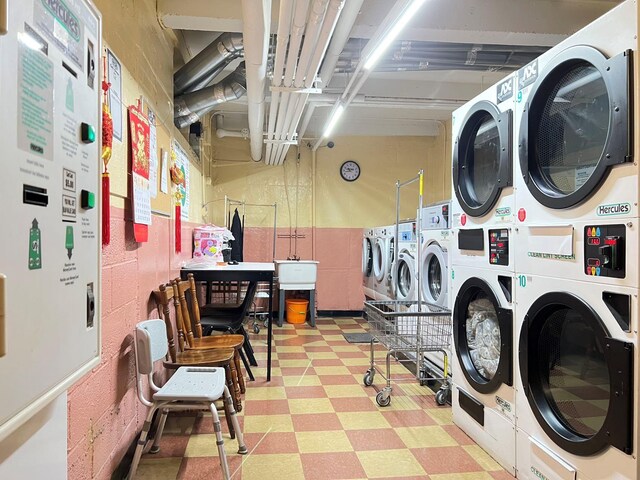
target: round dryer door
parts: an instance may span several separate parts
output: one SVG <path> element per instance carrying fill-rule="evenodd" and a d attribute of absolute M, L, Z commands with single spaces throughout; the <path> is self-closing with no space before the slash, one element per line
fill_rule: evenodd
<path fill-rule="evenodd" d="M 397 260 L 394 264 L 393 271 L 393 288 L 397 300 L 405 301 L 413 301 L 415 297 L 416 286 L 415 271 L 415 260 L 412 254 L 406 250 L 400 252 Z"/>
<path fill-rule="evenodd" d="M 512 331 L 513 314 L 511 310 L 500 307 L 497 297 L 486 281 L 476 277 L 471 277 L 463 283 L 458 292 L 452 315 L 454 332 L 455 350 L 464 375 L 471 386 L 480 393 L 493 393 L 503 384 L 512 385 Z"/>
<path fill-rule="evenodd" d="M 539 203 L 550 208 L 559 209 L 571 207 L 585 201 L 602 186 L 612 165 L 630 161 L 629 116 L 633 109 L 629 106 L 630 67 L 630 54 L 625 54 L 609 59 L 592 47 L 576 46 L 563 51 L 549 63 L 533 88 L 523 114 L 520 131 L 519 154 L 522 173 L 529 190 Z"/>
<path fill-rule="evenodd" d="M 472 217 L 480 217 L 489 212 L 497 202 L 503 188 L 512 185 L 511 163 L 512 159 L 511 136 L 512 110 L 501 112 L 495 104 L 485 101 L 480 101 L 472 107 L 464 121 L 463 126 L 455 143 L 453 155 L 453 177 L 455 194 L 463 210 Z"/>
<path fill-rule="evenodd" d="M 424 249 L 422 256 L 422 299 L 428 303 L 448 308 L 447 302 L 448 296 L 448 268 L 446 252 L 436 243 L 432 243 Z"/>
<path fill-rule="evenodd" d="M 384 278 L 385 272 L 385 245 L 386 241 L 383 239 L 377 239 L 373 248 L 373 272 L 375 277 L 377 281 L 381 282 Z"/>
<path fill-rule="evenodd" d="M 368 277 L 371 276 L 372 268 L 373 265 L 372 248 L 371 240 L 368 238 L 364 238 L 363 241 L 362 271 L 364 276 Z"/>
<path fill-rule="evenodd" d="M 546 293 L 534 302 L 526 315 L 520 338 L 519 360 L 524 389 L 531 408 L 538 422 L 552 440 L 564 450 L 577 455 L 592 455 L 612 444 L 631 455 L 632 451 L 629 441 L 633 432 L 633 396 L 638 393 L 631 386 L 633 375 L 633 345 L 612 339 L 600 317 L 587 303 L 570 293 Z"/>

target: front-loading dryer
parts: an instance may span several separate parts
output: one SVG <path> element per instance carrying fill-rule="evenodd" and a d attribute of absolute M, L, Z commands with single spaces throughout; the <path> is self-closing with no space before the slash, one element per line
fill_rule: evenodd
<path fill-rule="evenodd" d="M 515 75 L 510 75 L 461 107 L 453 113 L 453 144 L 452 175 L 453 179 L 452 226 L 455 231 L 452 259 L 453 264 L 474 266 L 482 268 L 492 265 L 502 265 L 513 271 L 513 261 L 507 250 L 498 256 L 490 257 L 490 236 L 498 232 L 508 242 L 511 237 L 514 218 L 513 159 L 513 119 Z"/>
<path fill-rule="evenodd" d="M 480 269 L 472 267 L 452 266 L 452 277 L 453 306 L 452 315 L 454 343 L 451 362 L 453 386 L 452 393 L 452 413 L 454 422 L 508 471 L 515 474 L 515 391 L 513 385 L 514 354 L 513 341 L 513 274 L 499 272 L 492 269 Z"/>
<path fill-rule="evenodd" d="M 401 301 L 416 301 L 418 296 L 417 277 L 417 242 L 416 221 L 411 221 L 398 224 L 398 231 L 396 236 L 398 240 L 396 257 L 391 268 L 391 282 L 393 299 Z"/>
<path fill-rule="evenodd" d="M 534 273 L 563 269 L 567 261 L 575 260 L 580 270 L 579 247 L 583 243 L 585 227 L 592 224 L 609 223 L 624 224 L 639 215 L 638 129 L 634 127 L 634 112 L 638 112 L 638 79 L 637 73 L 638 29 L 638 8 L 636 2 L 626 1 L 541 56 L 518 73 L 515 131 L 518 155 L 515 164 L 515 173 L 517 230 L 514 243 L 517 259 L 523 259 L 523 268 Z M 575 275 L 565 269 L 561 274 Z"/>
<path fill-rule="evenodd" d="M 374 229 L 372 228 L 366 228 L 363 230 L 362 253 L 362 264 L 363 284 L 364 294 L 366 299 L 375 299 L 373 271 L 373 246 L 375 242 Z"/>
<path fill-rule="evenodd" d="M 533 480 L 545 479 L 552 480 L 636 480 L 640 479 L 637 455 L 639 438 L 638 431 L 638 289 L 605 285 L 539 276 L 528 276 L 525 281 L 517 281 L 516 341 L 519 351 L 516 373 L 517 451 L 518 478 Z"/>
<path fill-rule="evenodd" d="M 374 248 L 373 277 L 374 275 L 374 288 L 376 296 L 376 300 L 383 301 L 392 301 L 391 270 L 394 259 L 395 249 L 395 225 L 377 228 L 378 236 Z"/>

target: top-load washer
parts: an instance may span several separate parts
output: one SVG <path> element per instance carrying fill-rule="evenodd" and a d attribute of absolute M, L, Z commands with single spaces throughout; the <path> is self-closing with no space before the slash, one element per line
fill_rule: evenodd
<path fill-rule="evenodd" d="M 363 282 L 364 294 L 367 299 L 375 299 L 373 268 L 373 246 L 375 242 L 374 229 L 370 228 L 365 228 L 363 231 L 362 256 L 362 264 Z"/>
<path fill-rule="evenodd" d="M 638 269 L 630 269 L 624 277 L 610 272 L 617 270 L 622 258 L 611 254 L 599 259 L 587 253 L 587 245 L 614 252 L 621 236 L 626 236 L 627 257 L 638 258 L 638 224 L 629 220 L 638 217 L 639 188 L 638 139 L 633 127 L 633 114 L 639 110 L 632 91 L 638 91 L 638 79 L 633 73 L 634 54 L 638 51 L 636 3 L 625 2 L 544 54 L 519 72 L 515 127 L 518 149 L 515 172 L 517 227 L 513 242 L 519 270 L 523 274 L 548 275 L 572 279 L 633 286 L 638 286 Z"/>
<path fill-rule="evenodd" d="M 376 228 L 377 236 L 373 250 L 373 270 L 375 298 L 380 301 L 388 301 L 392 299 L 391 284 L 391 268 L 394 260 L 395 244 L 395 225 Z"/>
<path fill-rule="evenodd" d="M 454 230 L 454 245 L 451 264 L 472 266 L 482 268 L 494 265 L 513 271 L 513 259 L 508 247 L 514 220 L 514 193 L 512 177 L 513 167 L 513 119 L 515 75 L 511 75 L 476 97 L 453 113 L 453 153 L 452 168 L 454 197 L 452 201 L 452 226 Z M 495 249 L 490 248 L 492 239 L 496 241 Z M 504 247 L 497 247 L 498 242 Z"/>
<path fill-rule="evenodd" d="M 396 257 L 391 269 L 393 299 L 401 301 L 416 301 L 418 296 L 417 283 L 417 242 L 416 221 L 399 223 L 397 235 L 398 240 Z"/>

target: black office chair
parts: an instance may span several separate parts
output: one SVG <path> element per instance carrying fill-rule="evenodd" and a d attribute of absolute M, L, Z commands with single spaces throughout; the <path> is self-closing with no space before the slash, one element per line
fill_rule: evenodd
<path fill-rule="evenodd" d="M 200 311 L 200 322 L 202 326 L 204 335 L 209 335 L 214 331 L 224 332 L 237 334 L 240 333 L 244 336 L 244 343 L 243 347 L 249 360 L 250 365 L 257 366 L 257 362 L 247 333 L 243 326 L 244 320 L 249 312 L 252 305 L 257 287 L 257 282 L 251 282 L 248 287 L 244 298 L 241 304 L 236 307 L 225 308 L 203 307 Z"/>

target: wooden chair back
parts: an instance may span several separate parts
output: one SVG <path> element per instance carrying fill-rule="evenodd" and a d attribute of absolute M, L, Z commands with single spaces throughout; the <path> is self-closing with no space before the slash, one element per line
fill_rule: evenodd
<path fill-rule="evenodd" d="M 174 292 L 170 285 L 163 285 L 165 284 L 159 286 L 158 290 L 153 290 L 153 295 L 155 299 L 159 314 L 165 323 L 169 353 L 172 361 L 176 362 L 176 347 L 174 335 L 173 325 L 171 321 L 170 306 L 171 302 L 175 304 Z M 179 324 L 178 327 L 178 340 L 180 351 L 184 350 L 184 335 L 180 328 Z M 176 318 L 176 323 L 178 324 L 178 320 Z"/>
<path fill-rule="evenodd" d="M 202 327 L 200 323 L 199 303 L 198 302 L 195 283 L 191 274 L 188 280 L 175 279 L 171 282 L 174 297 L 176 300 L 176 316 L 184 328 L 185 340 L 188 346 L 193 347 L 195 338 L 200 338 L 203 336 Z"/>

